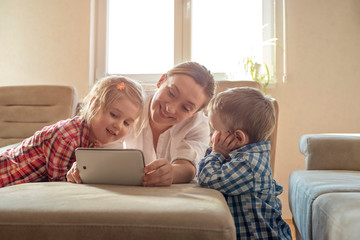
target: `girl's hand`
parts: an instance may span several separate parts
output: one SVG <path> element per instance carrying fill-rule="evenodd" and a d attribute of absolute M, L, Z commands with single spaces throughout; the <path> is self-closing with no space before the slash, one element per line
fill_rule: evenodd
<path fill-rule="evenodd" d="M 145 175 L 143 178 L 143 186 L 169 186 L 172 184 L 173 180 L 173 167 L 167 159 L 161 158 L 163 159 L 159 159 L 155 160 L 146 166 L 145 165 L 144 171 Z"/>
<path fill-rule="evenodd" d="M 212 135 L 213 151 L 214 152 L 220 153 L 226 158 L 230 157 L 229 156 L 228 154 L 232 151 L 240 146 L 240 142 L 238 140 L 235 135 L 229 132 L 223 132 L 217 131 Z"/>
<path fill-rule="evenodd" d="M 82 183 L 82 181 L 80 177 L 78 167 L 77 169 L 77 164 L 78 163 L 74 162 L 71 168 L 67 173 L 66 178 L 67 178 L 67 182 L 75 183 L 80 184 Z"/>

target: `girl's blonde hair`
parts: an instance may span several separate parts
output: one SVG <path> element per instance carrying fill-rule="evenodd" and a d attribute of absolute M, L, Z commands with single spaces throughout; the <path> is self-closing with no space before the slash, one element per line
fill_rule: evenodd
<path fill-rule="evenodd" d="M 166 77 L 167 78 L 173 75 L 180 74 L 188 75 L 194 79 L 196 83 L 200 85 L 204 90 L 205 96 L 206 94 L 206 99 L 205 103 L 201 106 L 199 110 L 200 110 L 207 106 L 207 105 L 214 95 L 215 91 L 215 82 L 213 77 L 211 73 L 206 67 L 195 62 L 185 62 L 177 65 L 171 69 L 167 72 Z"/>
<path fill-rule="evenodd" d="M 217 114 L 231 133 L 237 130 L 243 130 L 249 137 L 250 143 L 265 141 L 269 140 L 270 136 L 275 128 L 276 117 L 275 116 L 275 109 L 272 101 L 270 97 L 266 96 L 258 89 L 247 87 L 240 87 L 236 88 L 232 88 L 218 94 L 210 102 L 208 109 L 212 114 Z"/>
<path fill-rule="evenodd" d="M 139 116 L 140 114 L 143 108 L 144 102 L 144 92 L 142 86 L 136 81 L 122 76 L 112 75 L 103 78 L 97 81 L 88 94 L 84 99 L 81 107 L 79 113 L 79 115 L 84 117 L 85 121 L 89 124 L 94 116 L 101 110 L 105 110 L 111 104 L 115 101 L 122 97 L 126 97 L 137 106 L 140 108 Z M 139 117 L 135 121 L 134 127 L 138 125 Z"/>

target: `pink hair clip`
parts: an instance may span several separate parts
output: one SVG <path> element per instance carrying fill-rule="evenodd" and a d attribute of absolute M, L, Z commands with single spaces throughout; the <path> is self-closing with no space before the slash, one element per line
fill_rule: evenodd
<path fill-rule="evenodd" d="M 160 81 L 164 80 L 166 78 L 167 74 L 163 74 L 160 79 Z"/>
<path fill-rule="evenodd" d="M 125 85 L 124 82 L 120 82 L 122 83 L 117 84 L 117 89 L 120 90 L 124 90 L 125 89 Z"/>

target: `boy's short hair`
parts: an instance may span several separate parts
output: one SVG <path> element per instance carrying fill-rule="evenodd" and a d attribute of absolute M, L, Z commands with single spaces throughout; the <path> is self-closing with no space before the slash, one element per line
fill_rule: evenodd
<path fill-rule="evenodd" d="M 212 99 L 208 107 L 208 111 L 218 115 L 230 132 L 234 132 L 237 130 L 243 130 L 249 137 L 250 143 L 265 141 L 268 141 L 275 127 L 276 118 L 275 115 L 275 107 L 270 97 L 266 96 L 258 89 L 247 87 L 238 87 L 236 88 L 232 88 L 220 93 Z"/>

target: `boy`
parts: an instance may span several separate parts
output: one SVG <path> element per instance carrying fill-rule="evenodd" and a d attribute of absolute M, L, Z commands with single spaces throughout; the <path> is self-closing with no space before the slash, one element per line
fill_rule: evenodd
<path fill-rule="evenodd" d="M 228 204 L 234 218 L 237 234 L 237 239 L 292 239 L 289 225 L 281 218 L 281 201 L 276 197 L 282 193 L 282 186 L 276 183 L 272 176 L 270 161 L 270 145 L 269 138 L 275 127 L 275 111 L 271 99 L 255 88 L 234 88 L 218 94 L 209 104 L 208 111 L 210 125 L 213 130 L 211 134 L 212 148 L 208 149 L 207 155 L 201 160 L 197 177 L 199 184 L 204 187 L 208 187 L 222 192 Z"/>

